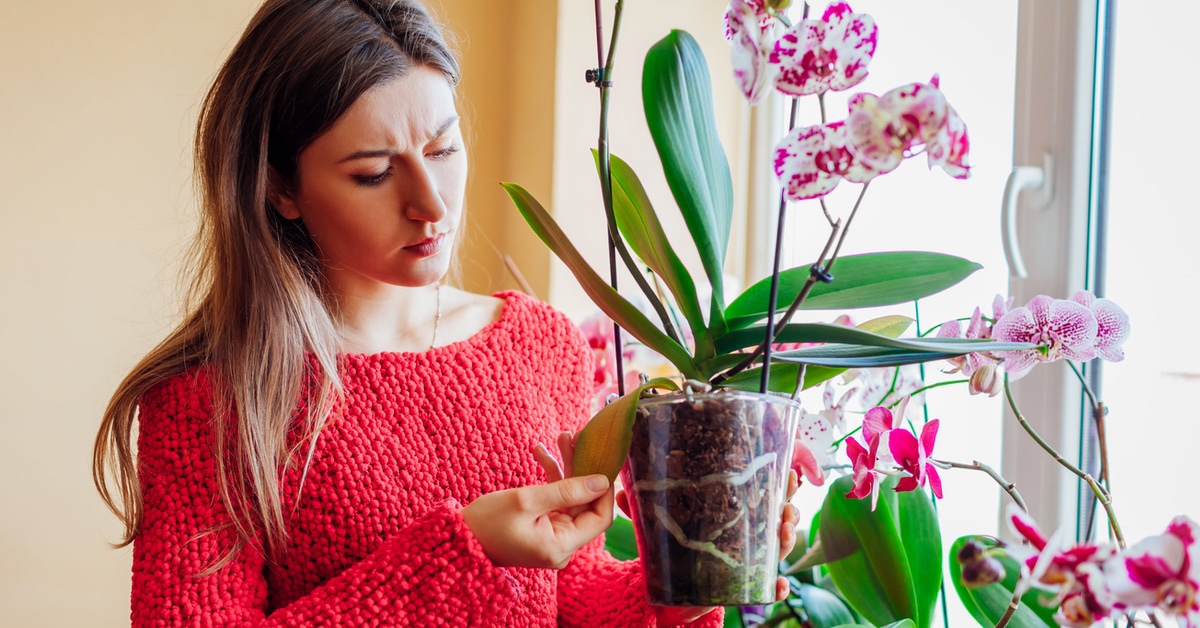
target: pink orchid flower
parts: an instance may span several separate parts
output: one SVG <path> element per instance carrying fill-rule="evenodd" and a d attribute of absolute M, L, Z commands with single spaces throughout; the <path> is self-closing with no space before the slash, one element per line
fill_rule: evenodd
<path fill-rule="evenodd" d="M 1105 298 L 1097 299 L 1091 291 L 1081 290 L 1073 295 L 1070 300 L 1089 308 L 1097 322 L 1097 333 L 1094 347 L 1097 356 L 1107 361 L 1118 362 L 1124 359 L 1122 345 L 1130 333 L 1130 319 L 1123 309 L 1115 303 Z"/>
<path fill-rule="evenodd" d="M 849 142 L 845 126 L 841 121 L 829 124 L 795 128 L 776 146 L 774 165 L 775 173 L 789 200 L 794 202 L 824 196 L 833 190 L 843 178 L 856 183 L 865 183 L 879 174 L 854 157 L 848 146 Z"/>
<path fill-rule="evenodd" d="M 924 425 L 919 441 L 909 430 L 899 429 L 892 432 L 889 439 L 889 448 L 897 465 L 901 467 L 910 475 L 901 479 L 894 488 L 898 492 L 911 491 L 925 486 L 927 481 L 937 499 L 942 497 L 942 484 L 935 466 L 928 461 L 928 456 L 933 450 L 940 421 L 934 419 Z"/>
<path fill-rule="evenodd" d="M 878 469 L 879 438 L 870 441 L 869 448 L 865 448 L 852 437 L 846 440 L 846 451 L 853 464 L 854 488 L 845 495 L 850 498 L 862 499 L 870 495 L 872 511 L 876 508 L 880 485 L 885 474 Z"/>
<path fill-rule="evenodd" d="M 1080 361 L 1091 360 L 1095 355 L 1094 345 L 1097 333 L 1097 321 L 1090 309 L 1074 301 L 1054 299 L 1044 295 L 1038 295 L 1025 306 L 1014 308 L 996 322 L 992 330 L 992 337 L 1003 342 L 1023 342 L 1041 345 L 1040 349 L 1033 349 L 1008 352 L 1004 360 L 1004 367 L 1012 380 L 1020 379 L 1037 363 L 1055 361 L 1062 358 Z"/>
<path fill-rule="evenodd" d="M 956 179 L 964 180 L 970 178 L 970 171 L 968 163 L 969 145 L 969 140 L 965 123 L 953 107 L 947 104 L 947 118 L 945 123 L 931 141 L 927 143 L 926 150 L 930 170 L 935 166 L 941 167 L 947 174 Z M 934 77 L 933 85 L 937 85 L 937 78 Z"/>
<path fill-rule="evenodd" d="M 820 20 L 808 19 L 798 22 L 779 39 L 769 57 L 770 64 L 777 67 L 776 89 L 784 93 L 795 97 L 849 89 L 862 82 L 867 76 L 867 68 L 876 49 L 878 28 L 870 15 L 853 12 L 846 2 L 830 4 Z"/>
<path fill-rule="evenodd" d="M 940 140 L 942 133 L 953 133 L 946 129 L 951 109 L 940 89 L 936 75 L 929 83 L 913 83 L 896 88 L 879 97 L 868 93 L 855 94 L 849 102 L 849 115 L 846 122 L 850 151 L 864 164 L 882 174 L 890 172 L 900 165 L 903 159 L 915 155 L 915 149 Z M 966 153 L 957 158 L 965 165 Z M 949 150 L 943 158 L 949 160 Z M 965 139 L 965 126 L 961 131 Z"/>
<path fill-rule="evenodd" d="M 1145 539 L 1130 547 L 1105 563 L 1104 574 L 1107 586 L 1116 601 L 1116 608 L 1123 610 L 1155 607 L 1180 620 L 1180 624 L 1194 628 L 1200 625 L 1200 526 L 1186 516 L 1179 516 L 1172 520 L 1164 534 Z"/>
<path fill-rule="evenodd" d="M 990 333 L 990 329 L 984 322 L 980 308 L 976 307 L 964 334 L 960 322 L 956 320 L 947 321 L 938 329 L 937 338 L 956 338 L 979 339 L 987 338 Z M 998 362 L 994 358 L 983 353 L 974 353 L 947 359 L 954 367 L 948 373 L 960 373 L 965 377 L 970 378 L 975 371 L 985 364 Z"/>
<path fill-rule="evenodd" d="M 616 362 L 615 344 L 612 321 L 602 313 L 596 313 L 580 323 L 579 327 L 593 352 L 594 363 L 593 386 L 593 412 L 606 405 L 608 396 L 619 392 Z M 639 372 L 630 366 L 635 353 L 632 347 L 626 346 L 622 353 L 624 362 L 625 387 L 627 391 L 635 389 L 639 384 Z"/>
<path fill-rule="evenodd" d="M 798 441 L 794 443 L 791 468 L 797 472 L 798 476 L 802 477 L 814 486 L 823 486 L 825 477 L 824 470 L 812 451 L 802 442 Z"/>
<path fill-rule="evenodd" d="M 813 458 L 817 467 L 821 469 L 821 482 L 809 480 L 819 487 L 823 481 L 823 469 L 836 465 L 835 433 L 845 433 L 844 411 L 847 401 L 857 390 L 851 389 L 845 393 L 839 402 L 835 404 L 833 400 L 833 387 L 827 382 L 824 393 L 825 408 L 817 413 L 810 413 L 802 409 L 798 429 L 796 447 L 803 447 Z M 796 460 L 794 456 L 793 462 L 795 467 Z"/>
<path fill-rule="evenodd" d="M 732 63 L 735 80 L 751 105 L 756 105 L 768 94 L 778 72 L 778 66 L 769 62 L 775 43 L 775 22 L 770 16 L 761 0 L 732 0 L 726 13 L 727 27 L 726 35 L 732 46 Z"/>
<path fill-rule="evenodd" d="M 1008 553 L 1022 565 L 1022 574 L 1018 586 L 1022 592 L 1032 586 L 1056 593 L 1049 605 L 1061 607 L 1057 617 L 1060 624 L 1082 628 L 1108 616 L 1112 610 L 1112 599 L 1104 584 L 1103 565 L 1117 553 L 1111 545 L 1090 543 L 1068 544 L 1065 530 L 1061 529 L 1047 539 L 1027 513 L 1010 504 L 1006 516 L 1012 531 L 1031 545 L 1034 551 L 1018 546 L 1009 546 Z"/>

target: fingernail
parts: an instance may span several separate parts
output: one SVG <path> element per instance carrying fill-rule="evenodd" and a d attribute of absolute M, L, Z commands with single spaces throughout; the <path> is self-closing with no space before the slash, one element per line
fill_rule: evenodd
<path fill-rule="evenodd" d="M 586 487 L 593 492 L 600 492 L 605 490 L 609 487 L 609 482 L 606 476 L 597 474 L 590 476 L 586 479 Z"/>

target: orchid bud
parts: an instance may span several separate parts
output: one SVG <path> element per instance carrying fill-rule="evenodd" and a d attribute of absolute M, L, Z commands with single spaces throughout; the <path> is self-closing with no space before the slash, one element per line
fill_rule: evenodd
<path fill-rule="evenodd" d="M 779 12 L 788 9 L 792 4 L 792 0 L 766 0 L 765 3 L 766 7 L 773 11 Z"/>
<path fill-rule="evenodd" d="M 969 382 L 969 392 L 971 395 L 986 394 L 990 397 L 994 397 L 1002 391 L 1003 381 L 1000 376 L 997 365 L 988 363 L 981 366 L 971 375 Z"/>
<path fill-rule="evenodd" d="M 957 555 L 957 559 L 962 567 L 961 574 L 962 583 L 969 588 L 977 588 L 989 585 L 1003 580 L 1006 572 L 1000 561 L 988 554 L 982 545 L 973 541 L 966 543 Z"/>

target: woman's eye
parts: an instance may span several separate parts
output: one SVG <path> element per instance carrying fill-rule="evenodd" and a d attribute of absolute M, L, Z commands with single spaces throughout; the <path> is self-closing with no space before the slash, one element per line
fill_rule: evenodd
<path fill-rule="evenodd" d="M 358 186 L 365 187 L 371 187 L 376 186 L 384 182 L 390 175 L 390 169 L 376 175 L 355 175 L 354 178 Z"/>
<path fill-rule="evenodd" d="M 459 151 L 459 147 L 455 146 L 450 146 L 448 147 L 428 154 L 428 157 L 435 160 L 442 160 L 447 158 Z"/>

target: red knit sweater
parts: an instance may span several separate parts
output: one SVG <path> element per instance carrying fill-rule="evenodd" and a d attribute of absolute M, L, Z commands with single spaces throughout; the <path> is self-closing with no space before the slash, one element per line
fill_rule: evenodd
<path fill-rule="evenodd" d="M 230 521 L 217 492 L 211 431 L 212 409 L 205 369 L 195 369 L 159 384 L 143 397 L 139 413 L 138 467 L 144 498 L 143 526 L 134 543 L 132 614 L 133 626 L 273 626 L 277 625 L 396 626 L 653 626 L 637 561 L 618 562 L 604 551 L 602 537 L 579 551 L 562 571 L 493 566 L 463 520 L 458 506 L 492 491 L 544 482 L 545 475 L 528 451 L 537 442 L 551 444 L 562 429 L 577 431 L 587 419 L 592 377 L 590 351 L 576 327 L 558 311 L 519 293 L 500 293 L 507 303 L 500 319 L 469 339 L 425 352 L 344 356 L 344 413 L 324 430 L 315 450 L 298 509 L 288 508 L 289 549 L 280 564 L 267 564 L 259 552 L 248 547 L 212 576 L 196 577 L 232 544 L 231 529 L 204 534 Z M 291 472 L 282 482 L 287 503 L 296 493 L 300 474 Z M 697 620 L 696 625 L 720 626 L 720 611 Z"/>

